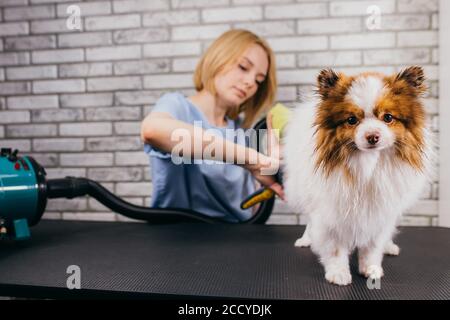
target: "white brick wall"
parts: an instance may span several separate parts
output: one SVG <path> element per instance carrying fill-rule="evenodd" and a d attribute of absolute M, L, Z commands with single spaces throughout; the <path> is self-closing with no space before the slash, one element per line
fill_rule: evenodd
<path fill-rule="evenodd" d="M 85 91 L 85 81 L 82 79 L 67 79 L 63 80 L 59 79 L 60 80 L 36 81 L 33 82 L 33 93 L 56 93 L 77 92 L 81 92 Z"/>
<path fill-rule="evenodd" d="M 79 6 L 82 16 L 88 16 L 105 15 L 110 14 L 112 10 L 111 7 L 111 3 L 108 1 L 103 1 L 90 3 L 74 2 L 76 3 L 72 3 L 64 4 L 66 3 L 61 4 L 57 4 L 57 16 L 61 18 L 70 16 L 67 12 L 67 8 L 72 5 L 76 5 Z"/>
<path fill-rule="evenodd" d="M 0 111 L 0 124 L 17 123 L 26 123 L 30 122 L 30 113 L 27 111 Z"/>
<path fill-rule="evenodd" d="M 198 42 L 181 42 L 179 43 L 164 43 L 144 45 L 143 47 L 144 57 L 160 57 L 175 56 L 198 55 L 201 53 L 201 44 Z"/>
<path fill-rule="evenodd" d="M 377 0 L 373 1 L 338 1 L 330 3 L 330 16 L 365 16 L 368 6 L 375 5 L 379 7 L 382 13 L 386 14 L 390 14 L 395 12 L 395 1 L 387 0 Z"/>
<path fill-rule="evenodd" d="M 170 40 L 169 39 L 170 32 L 166 29 L 160 28 L 140 28 L 142 29 L 120 30 L 113 32 L 113 36 L 115 43 L 123 44 L 130 43 L 144 43 L 164 41 Z"/>
<path fill-rule="evenodd" d="M 93 78 L 87 79 L 87 85 L 88 91 L 112 91 L 122 89 L 140 89 L 142 86 L 140 77 L 111 77 L 107 78 Z"/>
<path fill-rule="evenodd" d="M 82 151 L 84 147 L 84 143 L 83 139 L 35 139 L 33 142 L 33 150 L 38 151 Z"/>
<path fill-rule="evenodd" d="M 164 73 L 169 72 L 170 68 L 170 60 L 166 59 L 140 59 L 142 60 L 116 62 L 114 65 L 114 74 L 117 75 L 145 74 L 160 73 Z"/>
<path fill-rule="evenodd" d="M 118 120 L 116 121 L 123 120 L 141 120 L 141 108 L 137 107 L 122 107 L 114 106 L 116 107 L 102 108 L 93 108 L 85 110 L 86 120 L 92 120 L 96 121 L 103 120 L 109 121 Z"/>
<path fill-rule="evenodd" d="M 118 13 L 131 12 L 152 11 L 157 10 L 155 11 L 168 10 L 170 5 L 169 1 L 161 0 L 148 1 L 146 0 L 117 0 L 113 2 L 113 6 L 114 12 Z"/>
<path fill-rule="evenodd" d="M 92 107 L 113 106 L 113 93 L 88 93 L 86 94 L 66 94 L 60 95 L 60 99 L 61 107 L 71 107 L 75 108 L 86 107 Z"/>
<path fill-rule="evenodd" d="M 277 19 L 300 18 L 307 18 L 326 17 L 328 4 L 326 3 L 304 3 L 306 4 L 284 5 L 271 5 L 265 7 L 265 17 L 269 19 Z"/>
<path fill-rule="evenodd" d="M 104 30 L 123 29 L 136 28 L 140 26 L 141 19 L 140 15 L 136 14 L 130 15 L 122 15 L 119 20 L 116 16 L 91 17 L 86 18 L 86 30 Z"/>
<path fill-rule="evenodd" d="M 384 48 L 391 48 L 395 47 L 396 35 L 393 33 L 379 32 L 381 33 L 363 34 L 341 35 L 336 35 L 330 36 L 330 47 L 337 50 L 342 49 L 361 49 Z"/>
<path fill-rule="evenodd" d="M 57 19 L 55 20 L 30 21 L 31 29 L 31 33 L 34 34 L 51 34 L 56 33 L 54 34 L 74 32 L 73 31 L 73 30 L 67 28 L 66 25 L 66 19 Z"/>
<path fill-rule="evenodd" d="M 362 22 L 360 18 L 322 18 L 320 19 L 311 19 L 305 20 L 298 24 L 297 32 L 300 34 L 310 35 L 317 34 L 327 34 L 359 32 L 363 30 Z"/>
<path fill-rule="evenodd" d="M 61 166 L 67 167 L 67 166 L 71 167 L 75 167 L 79 166 L 84 167 L 110 166 L 112 166 L 114 157 L 112 153 L 82 153 L 78 154 L 60 154 L 60 162 Z"/>
<path fill-rule="evenodd" d="M 59 47 L 79 47 L 98 46 L 105 45 L 103 46 L 112 45 L 112 37 L 111 33 L 107 32 L 84 32 L 82 33 L 64 34 L 58 35 L 58 43 Z"/>
<path fill-rule="evenodd" d="M 76 109 L 74 110 L 60 109 L 62 110 L 56 109 L 50 109 L 46 110 L 32 110 L 31 112 L 32 118 L 32 122 L 58 122 L 75 121 L 79 121 L 84 119 L 84 114 L 83 110 Z"/>
<path fill-rule="evenodd" d="M 30 57 L 29 53 L 18 52 L 16 53 L 0 53 L 0 65 L 4 66 L 15 65 L 20 65 L 29 64 L 30 60 L 29 56 Z"/>
<path fill-rule="evenodd" d="M 9 37 L 5 39 L 5 50 L 31 50 L 52 48 L 56 48 L 56 36 L 52 35 L 43 35 L 41 36 L 36 36 L 14 37 Z"/>
<path fill-rule="evenodd" d="M 209 23 L 213 23 L 229 21 L 253 21 L 262 19 L 263 11 L 261 7 L 254 6 L 256 7 L 236 7 L 230 8 L 210 9 L 206 9 L 202 10 L 202 18 L 204 22 Z"/>
<path fill-rule="evenodd" d="M 34 137 L 48 137 L 57 136 L 57 125 L 38 124 L 28 125 L 8 125 L 6 128 L 6 134 L 10 137 L 17 138 L 33 136 Z"/>
<path fill-rule="evenodd" d="M 172 40 L 197 40 L 210 39 L 214 39 L 219 36 L 226 31 L 229 30 L 229 25 L 225 24 L 220 24 L 216 25 L 208 26 L 176 27 L 172 27 Z"/>
<path fill-rule="evenodd" d="M 185 10 L 181 11 L 176 11 L 156 12 L 152 12 L 143 14 L 143 26 L 165 27 L 169 25 L 190 24 L 196 24 L 200 22 L 200 16 L 198 11 L 190 10 Z"/>
<path fill-rule="evenodd" d="M 38 96 L 27 96 L 9 97 L 7 98 L 8 108 L 12 110 L 17 109 L 39 109 L 58 108 L 58 95 L 40 95 Z"/>
<path fill-rule="evenodd" d="M 7 80 L 13 80 L 36 79 L 57 78 L 57 66 L 34 66 L 32 67 L 22 67 L 8 68 L 6 72 L 6 76 Z"/>
<path fill-rule="evenodd" d="M 90 123 L 73 123 L 75 124 L 70 123 L 60 124 L 59 129 L 60 136 L 110 136 L 112 133 L 112 123 L 102 123 L 92 122 Z"/>
<path fill-rule="evenodd" d="M 72 77 L 84 77 L 101 76 L 105 76 L 112 75 L 112 63 L 108 62 L 97 62 L 95 63 L 87 63 L 65 64 L 59 65 L 59 75 L 61 78 Z"/>
<path fill-rule="evenodd" d="M 71 175 L 86 176 L 100 181 L 110 190 L 137 204 L 148 204 L 151 193 L 151 181 L 147 157 L 143 152 L 139 136 L 140 122 L 163 92 L 175 90 L 188 94 L 193 93 L 192 74 L 201 54 L 214 38 L 230 28 L 244 28 L 254 31 L 267 39 L 275 51 L 280 85 L 277 99 L 290 105 L 313 85 L 319 69 L 330 66 L 344 72 L 355 73 L 368 70 L 393 73 L 410 64 L 424 65 L 430 90 L 425 101 L 435 131 L 439 129 L 438 89 L 439 85 L 438 0 L 297 0 L 98 0 L 94 1 L 60 0 L 0 0 L 0 145 L 14 147 L 30 154 L 47 167 L 50 178 Z M 92 199 L 51 200 L 45 218 L 59 219 L 128 220 L 113 213 Z M 439 188 L 439 176 L 425 189 L 418 204 L 410 210 L 401 223 L 405 225 L 436 225 Z M 295 215 L 278 202 L 269 223 L 280 224 L 305 223 L 304 216 Z M 81 30 L 71 30 L 66 27 L 67 7 L 73 4 L 79 5 L 81 10 Z M 368 5 L 377 5 L 381 10 L 381 29 L 370 31 L 366 26 Z"/>
<path fill-rule="evenodd" d="M 89 48 L 86 49 L 86 61 L 95 61 L 116 60 L 135 59 L 139 59 L 141 55 L 140 47 L 136 45 L 132 45 L 128 46 L 117 46 L 111 47 Z"/>
<path fill-rule="evenodd" d="M 98 181 L 104 182 L 105 181 L 115 181 L 113 182 L 122 181 L 141 181 L 143 178 L 143 172 L 142 168 L 123 168 L 122 170 L 118 170 L 113 167 L 109 168 L 94 168 L 88 170 L 88 178 Z M 136 196 L 139 194 L 132 194 L 132 196 Z"/>
<path fill-rule="evenodd" d="M 14 35 L 15 36 L 20 35 L 24 35 L 29 34 L 29 27 L 28 23 L 16 22 L 13 22 L 9 23 L 2 23 L 1 26 L 0 31 L 0 35 L 1 37 Z"/>
<path fill-rule="evenodd" d="M 83 61 L 84 57 L 84 51 L 81 49 L 57 49 L 55 50 L 48 50 L 36 51 L 32 52 L 32 62 L 37 64 L 42 63 L 53 63 L 74 62 Z"/>
<path fill-rule="evenodd" d="M 0 83 L 0 95 L 7 95 L 22 94 L 31 93 L 31 84 L 28 82 L 11 82 L 7 83 Z"/>
<path fill-rule="evenodd" d="M 46 18 L 55 18 L 55 7 L 51 5 L 45 5 L 41 6 L 24 7 L 10 8 L 4 8 L 4 21 L 15 21 L 32 20 Z"/>

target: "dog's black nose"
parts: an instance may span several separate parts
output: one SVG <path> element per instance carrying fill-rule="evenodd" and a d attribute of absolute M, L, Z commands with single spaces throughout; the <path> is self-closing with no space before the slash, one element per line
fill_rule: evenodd
<path fill-rule="evenodd" d="M 380 136 L 380 135 L 376 133 L 371 133 L 373 134 L 367 134 L 366 137 L 367 140 L 370 145 L 376 145 L 378 143 Z"/>

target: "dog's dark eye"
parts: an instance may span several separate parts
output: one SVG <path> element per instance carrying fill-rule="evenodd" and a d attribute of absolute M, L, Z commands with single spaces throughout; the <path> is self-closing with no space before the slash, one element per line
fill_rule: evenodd
<path fill-rule="evenodd" d="M 351 125 L 354 125 L 358 123 L 358 119 L 354 116 L 352 116 L 347 119 L 347 123 Z"/>
<path fill-rule="evenodd" d="M 387 123 L 391 123 L 393 121 L 393 117 L 392 115 L 387 113 L 387 114 L 384 115 L 383 120 Z"/>

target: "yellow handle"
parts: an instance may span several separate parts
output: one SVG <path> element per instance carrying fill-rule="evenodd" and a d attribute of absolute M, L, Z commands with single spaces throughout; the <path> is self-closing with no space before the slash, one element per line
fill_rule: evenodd
<path fill-rule="evenodd" d="M 241 209 L 247 209 L 261 202 L 269 199 L 273 197 L 275 193 L 272 189 L 266 188 L 261 188 L 246 198 L 241 204 Z"/>

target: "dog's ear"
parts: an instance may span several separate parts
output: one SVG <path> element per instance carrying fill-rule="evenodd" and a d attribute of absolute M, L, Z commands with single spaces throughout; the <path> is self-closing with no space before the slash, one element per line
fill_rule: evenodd
<path fill-rule="evenodd" d="M 426 88 L 424 83 L 425 79 L 423 68 L 419 66 L 411 66 L 399 72 L 395 77 L 395 81 L 404 82 L 418 94 L 425 92 Z"/>
<path fill-rule="evenodd" d="M 330 68 L 326 69 L 322 69 L 319 74 L 317 79 L 318 85 L 318 92 L 323 98 L 327 98 L 330 90 L 332 90 L 336 85 L 339 80 L 339 76 L 335 71 Z"/>

